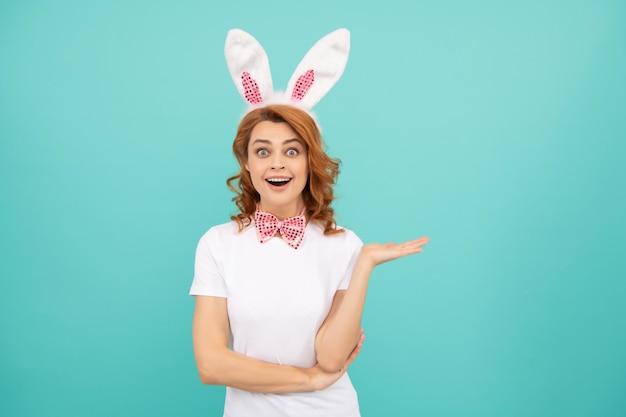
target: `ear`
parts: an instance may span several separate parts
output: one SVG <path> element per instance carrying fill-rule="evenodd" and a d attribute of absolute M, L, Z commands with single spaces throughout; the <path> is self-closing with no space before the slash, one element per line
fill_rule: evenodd
<path fill-rule="evenodd" d="M 296 69 L 288 84 L 287 93 L 293 102 L 298 102 L 306 108 L 312 108 L 334 85 L 342 75 L 348 59 L 350 46 L 350 32 L 346 29 L 338 29 L 319 40 L 306 54 Z"/>
<path fill-rule="evenodd" d="M 271 76 L 268 58 L 266 53 L 258 41 L 245 31 L 238 29 L 233 29 L 228 32 L 225 45 L 225 55 L 229 71 L 237 89 L 242 97 L 251 105 L 260 105 L 272 95 L 273 89 Z"/>

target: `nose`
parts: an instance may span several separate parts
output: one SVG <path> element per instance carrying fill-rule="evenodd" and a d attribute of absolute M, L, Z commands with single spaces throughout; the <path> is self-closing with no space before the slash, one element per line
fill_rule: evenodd
<path fill-rule="evenodd" d="M 284 164 L 282 155 L 279 153 L 275 153 L 273 156 L 271 167 L 273 169 L 282 169 L 284 168 Z"/>

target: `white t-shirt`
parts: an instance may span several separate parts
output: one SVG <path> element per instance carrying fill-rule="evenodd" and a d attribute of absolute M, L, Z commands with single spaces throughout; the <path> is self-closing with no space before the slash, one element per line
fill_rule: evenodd
<path fill-rule="evenodd" d="M 306 368 L 314 366 L 316 362 L 314 342 L 317 331 L 328 314 L 336 291 L 342 289 L 347 289 L 356 258 L 362 245 L 361 240 L 347 228 L 343 233 L 327 236 L 319 224 L 312 222 L 307 225 L 302 243 L 296 251 L 280 238 L 276 237 L 262 244 L 258 241 L 253 224 L 239 233 L 235 221 L 210 228 L 202 237 L 197 246 L 194 277 L 190 295 L 226 297 L 232 338 L 232 349 L 236 352 L 267 362 Z M 277 417 L 281 416 L 314 417 L 360 417 L 357 395 L 348 376 L 344 374 L 340 380 L 325 390 L 305 393 L 269 394 L 254 393 L 227 387 L 224 417 Z"/>

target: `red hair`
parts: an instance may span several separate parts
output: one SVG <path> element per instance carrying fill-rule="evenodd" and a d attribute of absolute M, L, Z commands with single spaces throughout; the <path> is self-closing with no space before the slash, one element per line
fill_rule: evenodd
<path fill-rule="evenodd" d="M 269 121 L 277 123 L 287 123 L 305 144 L 307 152 L 309 171 L 309 177 L 302 194 L 306 210 L 306 215 L 309 220 L 320 222 L 324 228 L 324 234 L 328 235 L 343 232 L 342 228 L 338 230 L 334 217 L 334 211 L 331 205 L 334 199 L 334 187 L 339 171 L 339 160 L 330 157 L 325 153 L 320 132 L 313 118 L 304 111 L 288 105 L 270 105 L 255 109 L 246 114 L 239 124 L 232 148 L 235 156 L 240 166 L 240 172 L 227 180 L 227 185 L 236 195 L 233 199 L 241 213 L 230 217 L 238 223 L 240 231 L 250 224 L 260 200 L 260 196 L 253 186 L 250 174 L 245 167 L 248 157 L 248 146 L 253 128 L 262 121 Z"/>

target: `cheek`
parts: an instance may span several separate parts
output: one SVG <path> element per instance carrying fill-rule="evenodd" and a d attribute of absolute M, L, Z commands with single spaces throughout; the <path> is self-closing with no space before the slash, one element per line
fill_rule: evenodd
<path fill-rule="evenodd" d="M 258 175 L 258 173 L 262 170 L 260 166 L 259 165 L 258 161 L 250 160 L 248 160 L 244 166 L 247 171 L 249 172 L 251 176 Z"/>
<path fill-rule="evenodd" d="M 258 169 L 255 169 L 255 167 L 253 164 L 248 170 L 249 175 L 253 183 L 258 183 L 256 182 L 260 181 L 261 174 L 260 174 Z"/>

